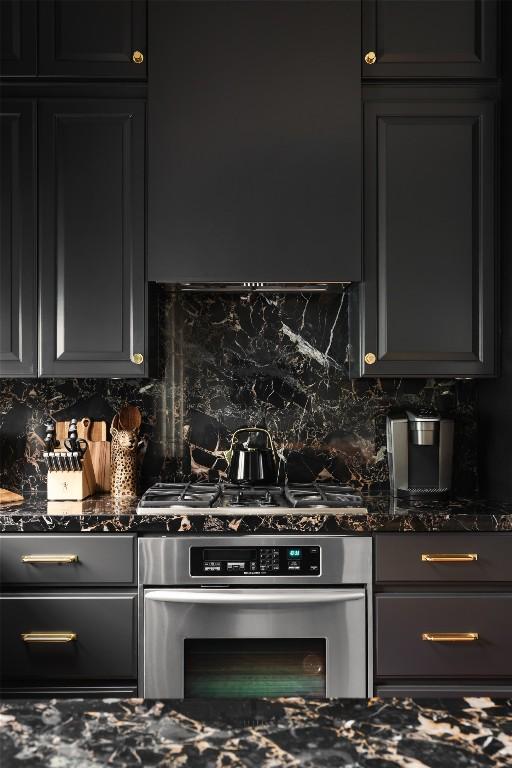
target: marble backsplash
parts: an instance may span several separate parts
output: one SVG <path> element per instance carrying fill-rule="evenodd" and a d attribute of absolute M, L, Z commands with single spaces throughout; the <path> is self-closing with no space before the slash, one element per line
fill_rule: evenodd
<path fill-rule="evenodd" d="M 0 486 L 26 493 L 45 489 L 46 473 L 42 458 L 44 422 L 48 414 L 60 419 L 88 416 L 109 421 L 123 403 L 136 403 L 143 413 L 142 432 L 149 442 L 140 477 L 141 490 L 156 480 L 217 479 L 227 467 L 223 452 L 228 449 L 232 432 L 242 425 L 263 425 L 272 433 L 280 459 L 280 475 L 294 481 L 335 478 L 352 483 L 355 487 L 374 490 L 387 487 L 388 479 L 385 445 L 385 414 L 405 406 L 430 405 L 456 420 L 454 483 L 457 493 L 473 493 L 477 487 L 476 383 L 469 381 L 439 380 L 350 380 L 348 376 L 348 294 L 253 294 L 249 295 L 177 293 L 169 287 L 154 287 L 151 298 L 151 313 L 153 377 L 145 380 L 59 379 L 21 380 L 0 379 Z"/>

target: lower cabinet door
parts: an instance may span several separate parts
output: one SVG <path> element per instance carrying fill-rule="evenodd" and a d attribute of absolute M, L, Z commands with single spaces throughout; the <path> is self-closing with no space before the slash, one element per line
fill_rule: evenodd
<path fill-rule="evenodd" d="M 136 678 L 136 594 L 69 594 L 5 595 L 0 598 L 0 674 L 5 683 L 26 685 L 107 680 L 127 680 Z"/>
<path fill-rule="evenodd" d="M 417 594 L 397 595 L 377 595 L 376 602 L 376 675 L 380 678 L 402 677 L 411 679 L 430 678 L 471 679 L 484 678 L 512 678 L 512 594 L 457 594 L 427 595 Z"/>

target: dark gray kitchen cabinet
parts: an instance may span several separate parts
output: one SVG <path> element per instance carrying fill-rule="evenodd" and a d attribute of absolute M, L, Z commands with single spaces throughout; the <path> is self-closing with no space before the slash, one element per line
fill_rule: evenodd
<path fill-rule="evenodd" d="M 93 534 L 85 535 L 53 534 L 50 538 L 47 534 L 35 535 L 25 533 L 18 535 L 0 536 L 0 584 L 20 588 L 48 587 L 117 586 L 132 586 L 136 581 L 136 540 L 134 534 Z M 60 557 L 61 561 L 54 562 Z"/>
<path fill-rule="evenodd" d="M 39 344 L 40 375 L 45 376 L 144 376 L 145 325 L 144 240 L 145 198 L 144 185 L 145 131 L 145 104 L 138 100 L 50 100 L 40 103 L 39 114 L 39 300 L 40 321 Z"/>
<path fill-rule="evenodd" d="M 149 2 L 149 134 L 148 279 L 173 283 L 204 282 L 337 282 L 361 279 L 361 167 L 360 2 L 174 2 Z"/>
<path fill-rule="evenodd" d="M 491 100 L 467 100 L 458 91 L 433 102 L 404 91 L 401 100 L 369 100 L 365 105 L 364 130 L 365 162 L 364 282 L 353 291 L 352 356 L 354 376 L 493 376 L 496 371 L 495 274 L 496 200 L 496 104 Z"/>
<path fill-rule="evenodd" d="M 512 583 L 512 532 L 485 533 L 473 532 L 448 532 L 434 534 L 430 533 L 409 535 L 383 534 L 377 535 L 375 541 L 375 580 L 377 584 L 424 584 L 433 585 L 489 583 Z"/>
<path fill-rule="evenodd" d="M 376 674 L 378 678 L 445 679 L 512 678 L 512 658 L 510 654 L 512 639 L 512 625 L 510 618 L 512 607 L 512 594 L 430 594 L 379 594 L 376 598 Z"/>
<path fill-rule="evenodd" d="M 510 567 L 510 533 L 485 533 L 456 531 L 443 533 L 379 533 L 374 538 L 375 558 L 375 693 L 385 697 L 399 695 L 422 696 L 509 695 L 512 688 L 512 667 L 509 650 L 512 637 L 510 614 L 512 607 L 512 571 Z"/>
<path fill-rule="evenodd" d="M 37 5 L 36 0 L 0 0 L 0 76 L 35 76 L 37 72 L 36 42 L 37 32 Z"/>
<path fill-rule="evenodd" d="M 37 372 L 36 289 L 36 176 L 35 160 L 36 108 L 33 100 L 15 100 L 5 99 L 0 104 L 0 367 L 0 376 L 32 376 Z"/>
<path fill-rule="evenodd" d="M 84 684 L 135 680 L 137 676 L 136 594 L 115 592 L 87 593 L 69 592 L 39 593 L 3 594 L 0 598 L 0 675 L 3 685 L 30 687 L 45 685 Z"/>
<path fill-rule="evenodd" d="M 362 73 L 364 78 L 491 78 L 497 76 L 497 57 L 498 45 L 496 0 L 363 0 L 363 42 Z"/>
<path fill-rule="evenodd" d="M 141 79 L 146 78 L 146 0 L 42 0 L 39 4 L 39 76 L 90 78 L 119 78 Z"/>

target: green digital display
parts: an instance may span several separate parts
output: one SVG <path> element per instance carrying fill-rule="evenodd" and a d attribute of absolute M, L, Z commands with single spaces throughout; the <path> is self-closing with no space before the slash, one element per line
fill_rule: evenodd
<path fill-rule="evenodd" d="M 301 556 L 301 550 L 292 548 L 293 549 L 288 549 L 288 558 L 293 559 L 300 558 Z"/>

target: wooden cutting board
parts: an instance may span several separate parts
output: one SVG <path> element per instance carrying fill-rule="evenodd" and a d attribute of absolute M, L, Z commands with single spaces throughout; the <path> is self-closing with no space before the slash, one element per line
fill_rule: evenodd
<path fill-rule="evenodd" d="M 111 485 L 111 444 L 107 441 L 99 440 L 97 441 L 89 441 L 89 449 L 96 480 L 97 492 L 106 492 L 110 491 Z"/>
<path fill-rule="evenodd" d="M 24 501 L 24 497 L 21 495 L 10 491 L 5 489 L 0 488 L 0 504 L 5 503 L 11 503 L 20 502 Z"/>

